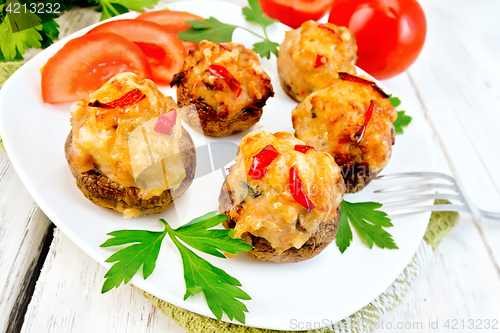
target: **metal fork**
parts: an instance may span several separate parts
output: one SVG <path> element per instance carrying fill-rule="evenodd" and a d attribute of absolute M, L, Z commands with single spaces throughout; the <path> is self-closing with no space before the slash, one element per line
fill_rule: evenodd
<path fill-rule="evenodd" d="M 395 215 L 406 214 L 425 211 L 452 211 L 468 213 L 478 218 L 486 218 L 500 221 L 500 212 L 494 212 L 482 210 L 474 206 L 454 178 L 446 174 L 435 172 L 409 172 L 405 173 L 401 173 L 382 175 L 376 178 L 380 180 L 394 179 L 399 180 L 414 178 L 425 178 L 434 182 L 413 182 L 408 184 L 384 187 L 374 191 L 375 194 L 391 194 L 395 197 L 379 201 L 384 206 L 384 210 L 390 215 Z M 431 200 L 444 199 L 450 200 L 453 204 L 409 206 L 407 205 L 403 208 L 393 210 L 393 206 L 403 202 Z M 431 191 L 435 193 L 421 193 L 401 194 L 402 191 L 420 191 Z M 443 190 L 447 193 L 436 193 L 436 190 Z M 441 182 L 435 182 L 437 180 Z"/>

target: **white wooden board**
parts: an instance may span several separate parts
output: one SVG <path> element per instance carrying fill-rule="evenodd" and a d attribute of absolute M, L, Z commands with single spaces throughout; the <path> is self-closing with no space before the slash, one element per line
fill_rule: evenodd
<path fill-rule="evenodd" d="M 161 332 L 182 332 L 180 327 L 154 307 L 138 290 L 129 285 L 115 289 L 105 294 L 101 294 L 101 288 L 104 281 L 103 276 L 107 271 L 81 250 L 56 228 L 54 234 L 54 239 L 40 276 L 21 331 L 28 333 L 49 331 L 55 333 L 79 332 L 134 333 Z"/>
<path fill-rule="evenodd" d="M 4 331 L 10 326 L 12 328 L 17 322 L 22 321 L 22 312 L 30 298 L 25 295 L 30 286 L 31 278 L 37 264 L 43 242 L 49 228 L 50 222 L 37 206 L 24 187 L 12 167 L 5 153 L 0 150 L 0 271 L 0 331 Z"/>
<path fill-rule="evenodd" d="M 448 160 L 469 194 L 478 205 L 484 208 L 500 210 L 500 174 L 496 173 L 499 164 L 500 76 L 500 21 L 496 17 L 500 11 L 500 1 L 486 0 L 477 2 L 449 0 L 420 0 L 428 18 L 428 39 L 421 56 L 409 71 L 409 75 L 402 75 L 385 83 L 403 100 L 403 106 L 414 112 L 425 112 L 437 134 L 436 145 L 443 144 Z M 129 285 L 101 296 L 100 291 L 105 271 L 57 230 L 23 325 L 22 332 L 185 332 L 170 319 L 164 316 Z M 500 222 L 481 221 L 476 225 L 471 218 L 462 217 L 460 225 L 443 241 L 428 269 L 399 307 L 385 319 L 385 323 L 422 323 L 422 329 L 404 328 L 381 329 L 376 332 L 440 332 L 447 331 L 443 326 L 446 320 L 492 319 L 500 313 L 500 271 Z M 38 256 L 41 241 L 50 223 L 33 202 L 20 183 L 2 152 L 0 152 L 0 314 L 0 331 L 5 330 L 16 301 L 24 297 L 25 282 Z M 98 21 L 99 13 L 84 9 L 77 9 L 60 18 L 61 37 Z M 439 320 L 439 331 L 428 326 Z M 480 332 L 485 330 L 465 329 L 454 331 Z M 241 5 L 245 5 L 246 0 L 231 0 Z M 441 162 L 446 170 L 446 158 Z"/>

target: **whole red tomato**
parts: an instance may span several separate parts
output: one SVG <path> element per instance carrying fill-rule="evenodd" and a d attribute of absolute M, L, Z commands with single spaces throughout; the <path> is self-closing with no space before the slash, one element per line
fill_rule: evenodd
<path fill-rule="evenodd" d="M 358 49 L 358 56 L 357 65 L 377 79 L 386 79 L 397 75 L 405 71 L 417 58 L 424 44 L 426 33 L 426 22 L 423 10 L 416 0 L 334 0 L 330 11 L 329 22 L 337 25 L 346 26 L 356 34 Z"/>
<path fill-rule="evenodd" d="M 333 1 L 334 0 L 258 0 L 262 8 L 263 12 L 272 18 L 276 19 L 294 29 L 299 28 L 303 22 L 310 20 L 318 20 L 326 14 Z"/>

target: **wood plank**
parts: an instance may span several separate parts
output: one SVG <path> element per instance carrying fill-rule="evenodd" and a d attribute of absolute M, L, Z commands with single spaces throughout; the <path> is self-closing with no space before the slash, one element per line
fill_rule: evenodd
<path fill-rule="evenodd" d="M 37 206 L 24 187 L 11 165 L 5 153 L 0 150 L 0 202 L 0 327 L 0 331 L 13 331 L 22 322 L 34 285 L 33 276 L 36 272 L 38 260 L 51 223 Z"/>
<path fill-rule="evenodd" d="M 485 332 L 484 319 L 499 320 L 500 308 L 500 280 L 496 272 L 496 267 L 491 261 L 484 244 L 472 218 L 462 216 L 460 223 L 444 240 L 437 250 L 426 271 L 419 279 L 414 287 L 395 310 L 384 319 L 384 327 L 380 322 L 380 328 L 373 333 L 445 332 L 449 330 L 444 326 L 448 318 L 452 324 L 454 319 L 459 322 L 465 320 L 465 329 L 461 326 L 449 331 L 461 332 Z M 475 322 L 472 329 L 468 329 L 470 319 L 483 320 L 482 329 L 477 326 L 479 322 Z M 434 325 L 429 327 L 430 323 L 438 323 L 438 329 L 434 329 Z M 399 322 L 402 328 L 396 328 Z"/>
<path fill-rule="evenodd" d="M 490 243 L 485 241 L 482 227 L 476 224 L 471 216 L 462 214 L 460 223 L 445 239 L 438 249 L 427 269 L 408 294 L 396 308 L 379 323 L 379 328 L 373 333 L 392 332 L 441 332 L 447 330 L 444 326 L 447 319 L 453 320 L 484 319 L 488 318 L 493 319 L 500 313 L 500 301 L 497 296 L 500 291 L 500 278 L 497 272 L 497 267 L 490 254 Z M 398 96 L 402 99 L 402 109 L 407 109 L 410 113 L 425 113 L 418 91 L 413 87 L 408 75 L 404 74 L 384 82 Z M 438 138 L 433 137 L 437 151 L 437 159 L 438 170 L 452 175 L 452 173 Z M 475 329 L 458 329 L 457 331 L 477 332 L 485 330 Z M 500 224 L 496 223 L 496 229 L 500 237 Z M 436 321 L 440 329 L 433 329 Z M 401 328 L 396 327 L 401 324 Z"/>
<path fill-rule="evenodd" d="M 495 14 L 500 12 L 500 2 L 493 0 L 474 2 L 447 0 L 440 1 L 424 0 L 421 3 L 427 15 L 428 29 L 428 36 L 421 56 L 408 72 L 417 89 L 428 118 L 436 131 L 447 155 L 453 164 L 455 177 L 464 185 L 464 189 L 477 207 L 494 211 L 500 211 L 500 174 L 497 170 L 500 163 L 498 144 L 500 140 L 500 64 L 496 56 L 500 53 L 500 23 Z M 483 220 L 479 225 L 480 231 L 487 246 L 489 254 L 495 261 L 500 275 L 500 223 Z"/>
<path fill-rule="evenodd" d="M 81 331 L 86 332 L 92 330 L 111 332 L 119 331 L 142 332 L 160 331 L 179 332 L 184 331 L 156 310 L 131 287 L 123 287 L 105 295 L 99 295 L 104 269 L 78 249 L 61 234 L 56 234 L 56 239 L 52 245 L 51 253 L 43 272 L 23 328 L 23 332 L 33 332 L 50 330 L 56 332 Z M 463 226 L 471 220 L 464 220 L 459 227 L 451 233 L 457 238 L 452 243 L 447 239 L 438 251 L 438 255 L 412 292 L 394 312 L 386 319 L 395 322 L 423 321 L 435 318 L 440 320 L 447 315 L 463 316 L 482 313 L 473 311 L 480 297 L 486 296 L 486 305 L 490 306 L 490 311 L 483 311 L 484 314 L 499 313 L 498 304 L 491 300 L 492 295 L 498 294 L 498 282 L 487 258 L 487 251 L 472 224 Z M 417 85 L 427 84 L 426 80 L 416 79 L 411 70 L 412 77 Z M 447 82 L 442 80 L 435 84 L 444 90 Z M 440 111 L 432 99 L 432 110 Z M 498 94 L 498 89 L 489 89 L 490 94 Z M 234 0 L 230 2 L 245 4 L 245 0 Z M 66 252 L 77 255 L 73 257 L 65 256 Z M 465 305 L 456 309 L 456 303 Z M 485 310 L 479 303 L 478 310 Z M 427 91 L 423 96 L 427 102 Z M 479 282 L 474 285 L 470 284 L 475 280 Z M 440 80 L 436 75 L 433 79 Z M 494 291 L 487 295 L 488 290 Z M 442 247 L 448 243 L 448 248 Z M 475 250 L 476 244 L 480 250 Z M 431 96 L 438 98 L 438 94 Z M 399 332 L 403 330 L 393 330 Z"/>
<path fill-rule="evenodd" d="M 54 232 L 54 238 L 26 315 L 25 321 L 21 331 L 28 333 L 49 331 L 54 333 L 81 332 L 97 332 L 118 333 L 131 332 L 135 333 L 158 332 L 165 332 L 178 333 L 185 332 L 171 319 L 165 316 L 150 303 L 140 292 L 130 285 L 120 287 L 102 295 L 101 290 L 106 270 L 76 246 L 61 232 L 56 228 Z"/>
<path fill-rule="evenodd" d="M 500 123 L 500 66 L 497 56 L 500 52 L 500 22 L 494 15 L 500 12 L 500 2 L 493 0 L 485 0 L 477 2 L 446 0 L 441 1 L 423 0 L 421 3 L 427 15 L 428 31 L 426 43 L 419 59 L 409 70 L 410 76 L 417 87 L 427 110 L 427 114 L 437 130 L 447 153 L 454 162 L 456 171 L 466 190 L 478 206 L 492 210 L 498 210 L 500 206 L 500 175 L 497 171 L 500 160 L 497 143 L 500 139 L 498 128 Z"/>

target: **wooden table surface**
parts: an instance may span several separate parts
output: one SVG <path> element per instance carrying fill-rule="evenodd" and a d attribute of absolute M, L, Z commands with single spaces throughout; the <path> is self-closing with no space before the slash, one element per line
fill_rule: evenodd
<path fill-rule="evenodd" d="M 417 62 L 404 74 L 383 82 L 403 100 L 403 107 L 416 113 L 423 113 L 435 132 L 434 142 L 439 156 L 439 169 L 458 178 L 475 204 L 485 209 L 500 211 L 500 163 L 498 143 L 500 139 L 500 22 L 500 0 L 461 1 L 457 0 L 420 0 L 427 17 L 428 33 L 425 46 Z M 0 330 L 8 332 L 186 332 L 170 319 L 162 314 L 131 286 L 125 286 L 104 295 L 100 294 L 105 270 L 78 248 L 54 226 L 37 206 L 23 186 L 4 153 L 0 151 L 0 293 Z M 446 238 L 438 249 L 427 270 L 397 308 L 385 318 L 377 332 L 500 332 L 500 322 L 496 330 L 485 330 L 485 320 L 500 320 L 500 223 L 486 220 L 477 220 L 461 214 L 460 223 Z M 72 10 L 60 18 L 62 37 L 97 21 L 99 15 L 88 10 Z M 447 320 L 465 321 L 467 327 L 453 330 L 444 327 Z M 474 320 L 474 328 L 468 329 L 469 320 Z M 231 0 L 243 5 L 245 0 Z"/>

